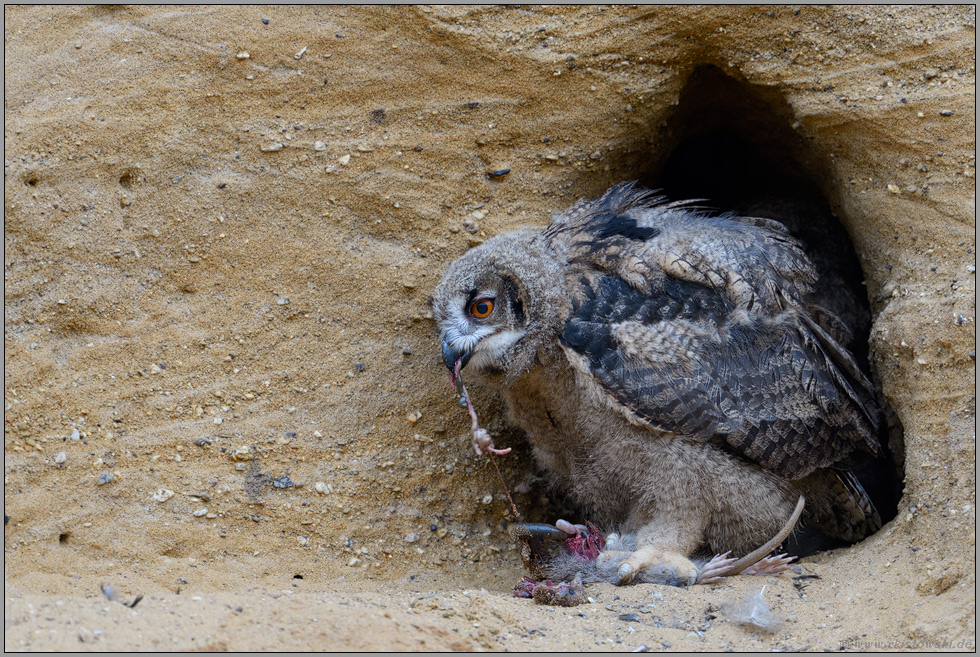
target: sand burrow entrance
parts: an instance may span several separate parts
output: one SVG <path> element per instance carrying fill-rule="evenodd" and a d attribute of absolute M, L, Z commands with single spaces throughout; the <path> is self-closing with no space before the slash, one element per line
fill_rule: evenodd
<path fill-rule="evenodd" d="M 877 385 L 879 379 L 869 360 L 869 338 L 872 320 L 861 264 L 847 231 L 835 215 L 817 183 L 822 170 L 818 146 L 807 142 L 796 132 L 791 108 L 776 91 L 739 82 L 713 65 L 694 69 L 670 118 L 662 124 L 655 140 L 658 149 L 638 176 L 643 186 L 662 190 L 669 199 L 704 199 L 700 205 L 713 209 L 776 219 L 787 225 L 793 234 L 803 242 L 820 275 L 816 301 L 842 318 L 853 335 L 848 346 Z M 894 517 L 902 494 L 904 474 L 904 452 L 903 427 L 878 387 L 885 418 L 880 436 L 885 451 L 883 458 L 862 465 L 857 471 L 885 523 Z M 794 548 L 800 555 L 836 546 L 804 531 Z"/>

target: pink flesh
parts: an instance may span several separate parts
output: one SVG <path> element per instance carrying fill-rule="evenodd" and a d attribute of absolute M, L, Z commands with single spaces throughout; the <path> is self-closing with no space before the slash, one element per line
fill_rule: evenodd
<path fill-rule="evenodd" d="M 454 365 L 454 369 L 450 374 L 450 383 L 455 386 L 457 392 L 465 398 L 468 412 L 472 420 L 472 425 L 471 429 L 474 434 L 474 448 L 477 454 L 481 456 L 483 452 L 475 437 L 477 432 L 482 430 L 479 424 L 475 409 L 471 402 L 470 398 L 460 376 L 461 360 L 457 360 Z M 511 448 L 501 449 L 497 448 L 491 443 L 484 448 L 493 454 L 504 455 L 511 452 Z"/>

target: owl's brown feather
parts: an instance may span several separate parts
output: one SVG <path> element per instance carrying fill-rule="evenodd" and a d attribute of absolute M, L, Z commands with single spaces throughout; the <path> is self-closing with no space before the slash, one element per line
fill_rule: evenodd
<path fill-rule="evenodd" d="M 454 263 L 435 292 L 434 305 L 448 367 L 457 353 L 474 359 L 480 373 L 500 386 L 514 422 L 527 432 L 539 463 L 551 479 L 597 519 L 623 523 L 637 532 L 639 548 L 623 563 L 647 569 L 659 559 L 675 571 L 685 570 L 691 550 L 706 545 L 720 551 L 746 546 L 774 533 L 790 514 L 798 493 L 806 494 L 809 518 L 831 534 L 853 541 L 881 525 L 868 497 L 847 469 L 863 454 L 878 454 L 878 411 L 872 385 L 838 339 L 847 332 L 832 313 L 807 303 L 818 277 L 799 243 L 775 220 L 701 214 L 686 203 L 672 203 L 623 183 L 595 201 L 582 201 L 556 216 L 540 234 L 529 231 L 494 238 Z M 476 295 L 490 295 L 507 302 L 499 316 L 479 320 L 467 314 L 466 303 Z"/>
<path fill-rule="evenodd" d="M 570 360 L 620 403 L 624 413 L 635 415 L 658 430 L 700 440 L 716 440 L 739 455 L 781 476 L 796 480 L 818 469 L 847 464 L 848 455 L 856 450 L 877 454 L 877 415 L 871 385 L 850 356 L 817 324 L 803 298 L 816 277 L 800 246 L 779 224 L 770 220 L 743 222 L 664 211 L 664 205 L 643 205 L 649 198 L 644 192 L 624 193 L 621 185 L 589 206 L 579 208 L 576 223 L 553 224 L 545 234 L 569 242 L 568 288 L 574 303 L 560 339 Z M 670 257 L 674 266 L 662 265 Z"/>

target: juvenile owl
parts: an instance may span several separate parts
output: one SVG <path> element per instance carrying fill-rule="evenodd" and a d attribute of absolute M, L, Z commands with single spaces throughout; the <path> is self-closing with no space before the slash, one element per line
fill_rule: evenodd
<path fill-rule="evenodd" d="M 510 421 L 527 434 L 536 460 L 552 486 L 563 491 L 591 522 L 632 534 L 633 540 L 624 554 L 614 543 L 599 560 L 618 554 L 617 580 L 622 584 L 651 574 L 690 584 L 700 580 L 692 555 L 728 551 L 744 555 L 780 531 L 802 494 L 806 499 L 805 519 L 828 535 L 855 542 L 880 528 L 880 518 L 850 468 L 864 455 L 878 455 L 878 411 L 872 386 L 842 342 L 847 331 L 833 314 L 807 301 L 817 277 L 799 242 L 777 221 L 728 215 L 709 216 L 625 183 L 556 215 L 545 230 L 529 228 L 494 238 L 453 262 L 432 296 L 444 361 L 452 373 L 463 367 L 502 391 Z"/>

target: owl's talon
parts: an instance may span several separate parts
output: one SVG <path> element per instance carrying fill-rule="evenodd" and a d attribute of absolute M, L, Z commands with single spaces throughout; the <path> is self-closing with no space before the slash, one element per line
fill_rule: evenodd
<path fill-rule="evenodd" d="M 619 585 L 621 585 L 630 583 L 634 575 L 634 569 L 629 563 L 623 563 L 618 570 Z"/>
<path fill-rule="evenodd" d="M 570 535 L 574 537 L 579 535 L 579 530 L 577 526 L 563 519 L 556 520 L 555 526 L 561 531 L 566 534 Z"/>

